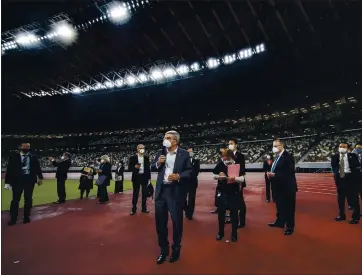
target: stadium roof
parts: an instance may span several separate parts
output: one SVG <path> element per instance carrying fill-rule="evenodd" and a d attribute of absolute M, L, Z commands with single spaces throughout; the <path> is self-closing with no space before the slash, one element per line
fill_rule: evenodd
<path fill-rule="evenodd" d="M 177 63 L 223 56 L 247 47 L 265 43 L 269 55 L 268 60 L 261 60 L 265 65 L 259 76 L 260 86 L 265 82 L 265 90 L 270 86 L 266 80 L 275 80 L 275 87 L 282 87 L 284 81 L 295 79 L 314 78 L 323 79 L 332 82 L 339 78 L 349 79 L 354 84 L 358 75 L 361 75 L 360 34 L 362 1 L 278 1 L 274 0 L 264 1 L 231 1 L 151 1 L 140 8 L 135 8 L 129 22 L 119 26 L 105 20 L 96 24 L 90 24 L 79 30 L 76 42 L 68 47 L 63 47 L 58 44 L 50 44 L 41 49 L 11 50 L 2 55 L 2 88 L 3 100 L 10 102 L 14 94 L 20 97 L 25 97 L 23 93 L 36 90 L 49 91 L 70 83 L 86 82 L 92 79 L 100 80 L 107 77 L 107 73 L 115 70 L 148 67 L 163 61 Z M 40 32 L 46 33 L 50 19 L 54 20 L 67 17 L 75 25 L 81 25 L 103 14 L 103 7 L 111 1 L 94 1 L 16 2 L 10 1 L 2 1 L 2 44 L 7 42 L 21 27 L 33 28 Z M 250 61 L 247 65 L 253 70 L 254 64 Z M 124 1 L 133 4 L 142 1 Z M 48 101 L 55 105 L 54 97 Z M 260 93 L 254 98 L 260 101 Z M 253 74 L 258 74 L 255 68 Z"/>
<path fill-rule="evenodd" d="M 188 61 L 218 57 L 243 48 L 265 42 L 268 48 L 280 58 L 290 58 L 305 62 L 317 58 L 326 66 L 357 57 L 358 44 L 358 25 L 356 21 L 361 10 L 361 2 L 341 1 L 249 1 L 155 1 L 134 12 L 129 22 L 119 26 L 106 22 L 91 25 L 85 30 L 81 30 L 75 43 L 67 48 L 55 45 L 42 49 L 9 52 L 2 57 L 3 67 L 3 92 L 19 94 L 34 90 L 51 90 L 62 84 L 79 82 L 103 76 L 114 69 L 138 68 L 162 61 Z M 74 24 L 84 23 L 99 16 L 105 1 L 71 1 L 52 3 L 41 1 L 36 4 L 29 1 L 25 3 L 3 3 L 3 24 L 2 29 L 10 31 L 28 24 L 28 29 L 34 27 L 38 32 L 46 29 L 46 23 L 49 18 L 62 14 L 68 16 Z M 2 40 L 7 39 L 3 30 Z"/>

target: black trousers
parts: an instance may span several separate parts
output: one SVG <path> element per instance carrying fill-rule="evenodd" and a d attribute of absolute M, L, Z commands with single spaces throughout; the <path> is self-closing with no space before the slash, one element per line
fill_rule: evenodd
<path fill-rule="evenodd" d="M 82 199 L 84 195 L 85 192 L 86 194 L 86 198 L 88 198 L 90 191 L 90 189 L 80 189 L 80 198 Z"/>
<path fill-rule="evenodd" d="M 66 198 L 66 197 L 65 180 L 63 179 L 57 179 L 57 189 L 58 201 L 63 202 L 65 202 Z"/>
<path fill-rule="evenodd" d="M 358 189 L 357 174 L 356 176 L 351 174 L 346 174 L 343 179 L 338 175 L 335 176 L 337 192 L 339 212 L 339 216 L 346 217 L 345 210 L 345 202 L 348 197 L 348 204 L 353 208 L 352 219 L 355 220 L 360 220 L 360 205 L 358 195 L 359 190 Z"/>
<path fill-rule="evenodd" d="M 137 205 L 139 196 L 140 188 L 142 187 L 141 193 L 142 195 L 142 210 L 146 210 L 147 208 L 146 204 L 147 200 L 147 196 L 148 192 L 147 191 L 147 187 L 149 179 L 144 175 L 140 174 L 142 175 L 137 175 L 132 182 L 133 187 L 132 206 L 132 210 L 135 211 L 137 210 Z"/>
<path fill-rule="evenodd" d="M 170 213 L 172 221 L 173 231 L 173 241 L 172 250 L 175 252 L 179 252 L 181 248 L 181 244 L 183 229 L 183 219 L 184 197 L 180 199 L 174 197 L 174 189 L 172 185 L 163 185 L 161 192 L 159 196 L 155 202 L 155 211 L 156 229 L 158 237 L 158 244 L 161 249 L 161 253 L 168 255 L 169 251 L 168 232 L 168 213 Z"/>
<path fill-rule="evenodd" d="M 266 192 L 266 200 L 270 201 L 272 197 L 273 202 L 274 200 L 275 202 L 274 186 L 274 185 L 267 176 L 265 176 Z"/>
<path fill-rule="evenodd" d="M 239 195 L 233 194 L 227 198 L 229 202 L 228 205 L 226 203 L 223 198 L 219 199 L 218 208 L 219 209 L 218 214 L 218 221 L 219 231 L 218 233 L 223 236 L 224 235 L 225 219 L 226 210 L 228 209 L 230 211 L 230 215 L 232 230 L 232 236 L 237 237 L 237 231 L 239 219 L 238 218 L 238 211 L 240 208 L 240 204 L 238 196 Z M 245 224 L 245 219 L 244 222 Z"/>
<path fill-rule="evenodd" d="M 276 214 L 277 218 L 276 223 L 283 225 L 286 225 L 286 227 L 294 229 L 295 223 L 295 218 L 296 196 L 296 188 L 290 187 L 286 187 L 288 188 L 281 188 L 277 190 L 275 195 L 277 212 Z"/>
<path fill-rule="evenodd" d="M 10 212 L 11 220 L 16 222 L 18 215 L 19 204 L 23 191 L 24 193 L 24 219 L 26 219 L 30 217 L 32 205 L 33 203 L 33 196 L 34 184 L 29 176 L 26 175 L 22 177 L 22 179 L 18 181 L 20 182 L 15 182 L 12 186 L 12 199 L 10 207 Z"/>
<path fill-rule="evenodd" d="M 107 185 L 103 185 L 105 184 L 98 186 L 99 198 L 99 202 L 105 202 L 109 201 L 108 193 L 107 189 Z"/>
<path fill-rule="evenodd" d="M 218 195 L 220 191 L 219 190 L 219 185 L 217 185 L 215 191 L 215 207 L 219 208 L 218 207 L 219 201 L 218 199 Z"/>
<path fill-rule="evenodd" d="M 194 213 L 195 207 L 196 194 L 197 186 L 195 183 L 190 183 L 187 187 L 186 192 L 185 209 L 184 207 L 185 213 L 188 217 L 192 217 Z"/>
<path fill-rule="evenodd" d="M 362 170 L 360 173 L 359 171 L 358 178 L 359 193 L 359 194 L 361 201 L 362 199 Z"/>
<path fill-rule="evenodd" d="M 240 194 L 240 198 L 238 199 L 239 203 L 239 221 L 240 225 L 245 225 L 246 223 L 246 206 L 245 201 L 243 195 L 243 190 L 241 190 Z M 231 217 L 231 213 L 230 211 L 230 215 Z"/>
<path fill-rule="evenodd" d="M 114 193 L 118 193 L 123 192 L 123 180 L 117 181 L 119 180 L 115 181 L 115 186 Z"/>

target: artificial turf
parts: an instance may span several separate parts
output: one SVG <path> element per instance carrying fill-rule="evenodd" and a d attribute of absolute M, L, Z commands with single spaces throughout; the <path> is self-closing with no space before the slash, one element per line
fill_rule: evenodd
<path fill-rule="evenodd" d="M 57 193 L 56 180 L 44 180 L 42 186 L 35 185 L 33 196 L 33 205 L 40 205 L 54 202 L 58 200 Z M 75 199 L 80 197 L 80 193 L 78 189 L 79 184 L 79 180 L 66 180 L 66 188 L 67 200 L 71 199 Z M 4 182 L 2 179 L 1 192 L 1 210 L 9 210 L 12 197 L 12 190 L 4 190 Z M 128 180 L 124 180 L 124 190 L 128 190 L 132 189 L 132 183 Z M 114 192 L 114 181 L 111 181 L 111 184 L 108 188 L 108 192 Z M 90 193 L 90 196 L 95 196 L 97 191 L 97 186 L 94 186 Z M 23 195 L 19 206 L 22 208 L 24 203 L 23 200 Z"/>

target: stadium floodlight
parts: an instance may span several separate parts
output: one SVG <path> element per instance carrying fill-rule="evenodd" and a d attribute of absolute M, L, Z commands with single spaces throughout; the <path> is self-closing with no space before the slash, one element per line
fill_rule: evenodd
<path fill-rule="evenodd" d="M 130 17 L 130 12 L 123 3 L 117 2 L 113 3 L 112 3 L 107 10 L 108 15 L 111 22 L 116 23 L 116 24 L 123 23 L 129 19 Z"/>
<path fill-rule="evenodd" d="M 177 74 L 173 68 L 167 68 L 163 71 L 163 75 L 167 78 L 171 78 L 176 76 Z"/>
<path fill-rule="evenodd" d="M 208 68 L 211 69 L 213 69 L 219 66 L 219 64 L 220 64 L 218 59 L 213 58 L 209 58 L 206 63 Z"/>
<path fill-rule="evenodd" d="M 151 71 L 151 76 L 153 79 L 157 81 L 158 80 L 160 80 L 164 78 L 163 74 L 162 73 L 159 69 L 155 69 Z"/>
<path fill-rule="evenodd" d="M 185 75 L 189 73 L 189 67 L 186 65 L 180 65 L 176 70 L 179 75 Z"/>
<path fill-rule="evenodd" d="M 72 93 L 76 94 L 80 94 L 82 91 L 79 87 L 75 87 L 72 89 Z"/>
<path fill-rule="evenodd" d="M 221 64 L 221 59 L 211 58 L 204 63 L 193 62 L 191 66 L 183 64 L 178 65 L 175 69 L 174 65 L 163 62 L 162 68 L 157 66 L 151 67 L 150 69 L 140 68 L 136 74 L 126 69 L 127 73 L 123 80 L 114 70 L 113 75 L 117 75 L 119 78 L 112 81 L 105 77 L 108 80 L 103 83 L 97 82 L 93 84 L 87 84 L 83 81 L 82 81 L 86 86 L 81 88 L 81 92 L 89 91 L 92 92 L 104 89 L 109 90 L 115 87 L 120 88 L 129 85 L 125 88 L 133 87 L 135 84 L 144 83 L 151 81 L 151 84 L 157 84 L 158 82 L 171 81 L 174 79 L 183 79 L 183 76 L 191 72 L 203 71 L 207 69 L 213 69 L 217 67 Z M 226 55 L 222 58 L 223 64 L 227 65 L 233 63 L 238 59 L 241 60 L 249 58 L 266 50 L 264 44 L 259 44 L 258 46 L 250 48 L 242 49 L 238 53 Z M 70 91 L 59 85 L 62 89 L 53 90 L 49 93 L 45 92 L 45 95 L 49 95 L 49 96 L 61 93 L 65 94 L 74 93 L 74 89 Z M 27 92 L 26 95 L 37 96 L 44 96 L 44 92 L 41 93 Z M 67 84 L 74 86 L 72 83 Z M 8 47 L 11 44 L 7 44 Z M 111 73 L 109 72 L 105 74 Z"/>
<path fill-rule="evenodd" d="M 229 64 L 233 63 L 236 59 L 236 55 L 234 54 L 230 55 L 226 55 L 223 59 L 224 64 Z"/>
<path fill-rule="evenodd" d="M 53 27 L 53 31 L 51 32 L 46 36 L 43 38 L 52 38 L 54 37 L 58 39 L 65 44 L 70 44 L 74 42 L 76 38 L 77 34 L 76 29 L 70 24 L 64 21 L 62 22 L 56 23 Z"/>
<path fill-rule="evenodd" d="M 21 33 L 17 35 L 16 40 L 15 40 L 17 44 L 27 47 L 32 45 L 38 41 L 37 36 L 33 34 L 29 33 Z"/>
<path fill-rule="evenodd" d="M 113 82 L 109 81 L 107 81 L 104 83 L 105 87 L 110 89 L 114 87 L 115 86 Z"/>
<path fill-rule="evenodd" d="M 141 73 L 138 75 L 138 79 L 143 83 L 147 82 L 148 80 L 148 78 L 146 74 L 145 73 Z"/>
<path fill-rule="evenodd" d="M 126 82 L 131 86 L 135 85 L 136 83 L 136 78 L 134 76 L 130 75 L 129 74 L 126 78 Z"/>
<path fill-rule="evenodd" d="M 192 64 L 191 67 L 192 71 L 194 71 L 195 72 L 200 70 L 201 68 L 200 69 L 200 64 L 196 62 Z"/>
<path fill-rule="evenodd" d="M 121 79 L 117 79 L 115 82 L 116 87 L 122 87 L 124 85 L 124 81 Z"/>

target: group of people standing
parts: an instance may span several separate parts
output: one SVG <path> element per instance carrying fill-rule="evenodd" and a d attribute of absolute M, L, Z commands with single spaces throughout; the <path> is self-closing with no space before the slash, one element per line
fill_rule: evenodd
<path fill-rule="evenodd" d="M 131 216 L 135 215 L 137 211 L 137 206 L 140 189 L 142 195 L 141 212 L 148 214 L 147 199 L 153 187 L 151 183 L 151 171 L 158 172 L 154 193 L 156 229 L 161 252 L 157 259 L 157 264 L 163 264 L 169 255 L 170 249 L 168 238 L 168 212 L 171 216 L 173 229 L 173 242 L 170 263 L 178 260 L 180 256 L 183 227 L 183 216 L 192 221 L 195 208 L 196 191 L 198 184 L 198 177 L 200 170 L 200 161 L 195 158 L 191 146 L 186 150 L 179 147 L 180 135 L 175 131 L 168 131 L 164 137 L 162 147 L 158 152 L 153 163 L 145 153 L 145 147 L 142 143 L 137 146 L 137 154 L 130 157 L 128 169 L 132 172 L 133 191 Z M 223 240 L 225 223 L 232 223 L 232 233 L 231 238 L 232 242 L 237 242 L 237 229 L 245 227 L 246 223 L 246 206 L 242 190 L 246 187 L 245 174 L 245 157 L 238 150 L 238 143 L 236 139 L 230 139 L 227 149 L 220 149 L 220 160 L 213 170 L 214 178 L 217 182 L 215 193 L 215 202 L 216 210 L 211 213 L 218 213 L 218 233 L 215 239 Z M 295 164 L 293 156 L 285 150 L 283 141 L 278 139 L 273 142 L 272 150 L 276 158 L 268 157 L 263 167 L 265 173 L 266 189 L 266 202 L 274 201 L 276 205 L 276 220 L 268 224 L 270 227 L 283 228 L 285 236 L 294 234 L 297 184 L 295 173 Z M 32 196 L 35 183 L 42 185 L 43 177 L 38 158 L 29 152 L 30 146 L 27 142 L 20 145 L 19 152 L 10 157 L 5 179 L 5 189 L 13 189 L 13 200 L 11 201 L 9 226 L 16 224 L 20 198 L 24 191 L 24 223 L 30 223 L 30 212 L 32 205 Z M 358 224 L 360 220 L 360 206 L 358 196 L 359 191 L 362 199 L 362 144 L 357 145 L 353 152 L 349 152 L 347 143 L 341 143 L 337 154 L 332 157 L 331 164 L 336 184 L 338 197 L 339 215 L 335 220 L 342 221 L 346 219 L 344 205 L 346 197 L 353 210 L 351 224 Z M 81 198 L 88 197 L 90 191 L 93 187 L 94 176 L 98 174 L 97 180 L 99 204 L 104 204 L 109 200 L 107 189 L 112 178 L 112 167 L 108 156 L 101 156 L 99 168 L 95 168 L 91 163 L 82 169 L 79 188 Z M 56 176 L 57 180 L 58 204 L 64 203 L 66 199 L 65 184 L 71 161 L 69 153 L 64 153 L 60 162 L 56 162 L 54 158 L 50 159 L 57 168 Z M 123 192 L 124 168 L 123 163 L 118 163 L 116 171 L 116 180 L 115 193 Z M 229 167 L 236 163 L 240 169 L 238 175 L 228 175 Z"/>

